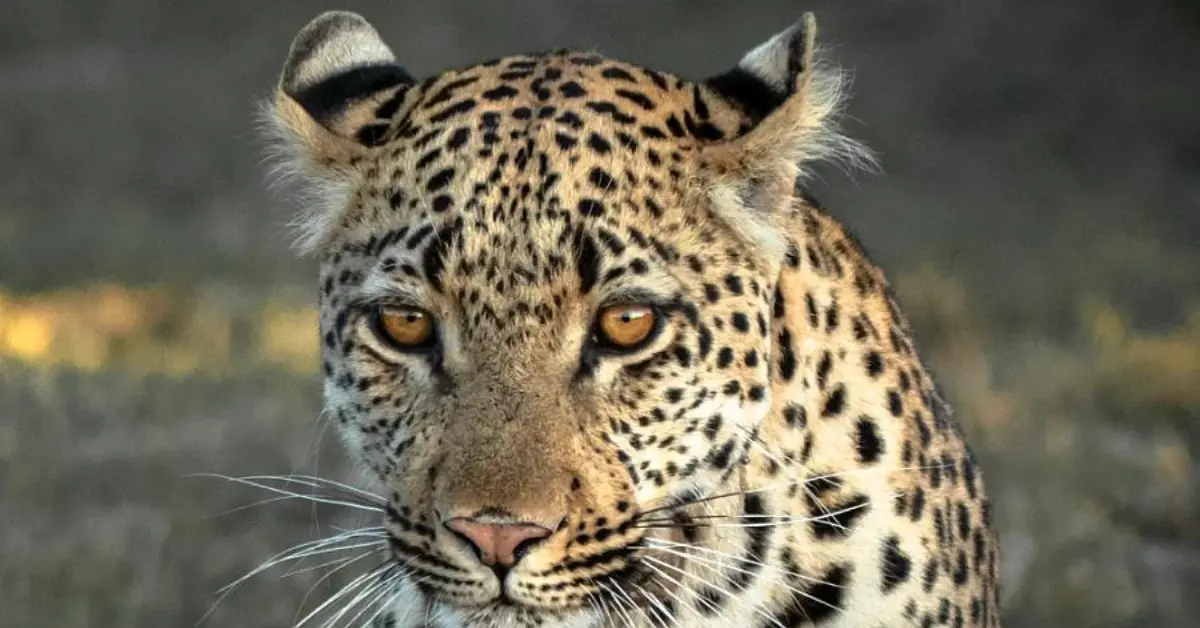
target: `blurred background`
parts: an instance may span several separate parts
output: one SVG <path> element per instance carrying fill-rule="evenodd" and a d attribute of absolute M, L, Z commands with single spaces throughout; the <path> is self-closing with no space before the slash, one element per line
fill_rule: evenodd
<path fill-rule="evenodd" d="M 319 421 L 314 261 L 293 258 L 286 225 L 293 209 L 266 192 L 253 107 L 271 88 L 292 36 L 310 17 L 327 8 L 352 8 L 371 18 L 408 68 L 420 76 L 497 55 L 563 46 L 583 47 L 695 78 L 718 72 L 807 9 L 817 10 L 823 41 L 856 78 L 848 130 L 878 150 L 886 172 L 876 176 L 824 172 L 817 193 L 889 270 L 922 344 L 983 461 L 1001 525 L 1006 626 L 1200 626 L 1200 64 L 1200 5 L 1192 0 L 840 0 L 623 0 L 542 0 L 406 2 L 157 2 L 149 0 L 5 0 L 0 13 L 0 627 L 191 627 L 214 601 L 215 591 L 279 550 L 358 520 L 342 509 L 283 502 L 225 513 L 263 499 L 264 493 L 190 475 L 306 472 L 350 479 L 337 438 Z M 282 626 L 328 592 L 315 569 L 280 580 L 281 570 L 252 580 L 217 606 L 210 626 Z"/>

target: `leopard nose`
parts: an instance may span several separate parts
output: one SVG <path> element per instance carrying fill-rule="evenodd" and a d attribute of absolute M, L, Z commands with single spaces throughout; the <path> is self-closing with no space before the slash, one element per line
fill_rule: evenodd
<path fill-rule="evenodd" d="M 467 517 L 458 517 L 446 521 L 444 525 L 451 531 L 465 540 L 474 547 L 480 559 L 485 565 L 505 568 L 513 566 L 529 548 L 537 542 L 551 535 L 551 530 L 538 524 L 528 523 L 495 523 L 483 522 Z"/>

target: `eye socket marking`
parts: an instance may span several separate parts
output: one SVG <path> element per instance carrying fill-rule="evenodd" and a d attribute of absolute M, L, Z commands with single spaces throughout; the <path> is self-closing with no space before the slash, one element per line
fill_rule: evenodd
<path fill-rule="evenodd" d="M 651 340 L 660 326 L 660 316 L 655 307 L 643 304 L 623 304 L 603 308 L 597 316 L 592 340 L 601 348 L 621 352 L 629 352 L 640 348 Z"/>
<path fill-rule="evenodd" d="M 391 347 L 404 351 L 413 351 L 429 348 L 436 343 L 436 325 L 433 315 L 422 309 L 411 307 L 380 306 L 372 313 L 373 326 L 377 335 Z"/>

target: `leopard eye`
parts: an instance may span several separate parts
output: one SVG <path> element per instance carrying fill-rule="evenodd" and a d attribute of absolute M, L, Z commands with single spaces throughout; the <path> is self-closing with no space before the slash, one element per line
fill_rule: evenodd
<path fill-rule="evenodd" d="M 657 312 L 649 305 L 620 305 L 603 309 L 599 314 L 596 327 L 597 340 L 601 345 L 620 350 L 629 350 L 637 348 L 649 339 L 657 326 Z"/>
<path fill-rule="evenodd" d="M 375 314 L 377 332 L 389 343 L 399 348 L 408 350 L 425 348 L 431 345 L 435 339 L 435 328 L 433 316 L 424 310 L 407 307 L 380 307 Z"/>

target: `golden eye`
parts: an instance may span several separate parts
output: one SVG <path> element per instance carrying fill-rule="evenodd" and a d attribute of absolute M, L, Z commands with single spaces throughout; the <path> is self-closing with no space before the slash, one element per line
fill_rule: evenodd
<path fill-rule="evenodd" d="M 411 349 L 420 348 L 429 345 L 434 337 L 434 323 L 433 318 L 428 312 L 415 308 L 399 307 L 401 308 L 381 308 L 377 313 L 378 329 L 386 339 L 400 348 Z"/>
<path fill-rule="evenodd" d="M 598 336 L 603 343 L 619 349 L 629 349 L 635 347 L 649 338 L 656 326 L 656 313 L 652 307 L 644 305 L 622 305 L 606 308 L 600 312 L 597 323 Z"/>

